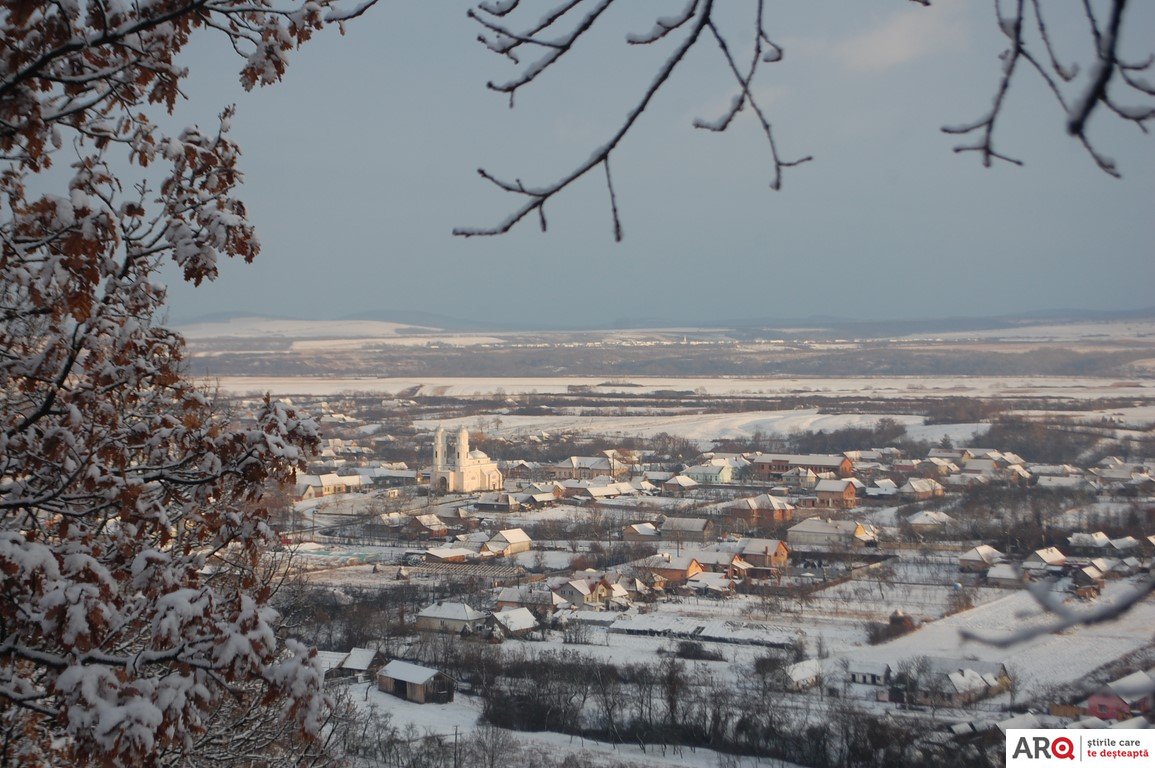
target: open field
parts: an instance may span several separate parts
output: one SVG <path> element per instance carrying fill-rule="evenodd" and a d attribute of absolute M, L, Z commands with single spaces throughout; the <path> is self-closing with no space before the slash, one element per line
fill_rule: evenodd
<path fill-rule="evenodd" d="M 605 378 L 569 376 L 545 377 L 425 377 L 421 378 L 288 376 L 222 376 L 209 379 L 225 393 L 238 395 L 270 392 L 279 396 L 304 395 L 329 396 L 352 392 L 389 395 L 404 392 L 427 396 L 462 397 L 502 394 L 513 397 L 530 394 L 563 394 L 575 388 L 597 387 L 599 393 L 650 394 L 673 391 L 708 396 L 767 398 L 807 395 L 829 397 L 937 399 L 947 397 L 1010 399 L 1042 399 L 1071 402 L 1111 399 L 1155 400 L 1155 380 L 1124 380 L 1084 376 L 984 376 L 964 377 L 950 376 L 804 377 L 657 377 L 637 376 Z"/>

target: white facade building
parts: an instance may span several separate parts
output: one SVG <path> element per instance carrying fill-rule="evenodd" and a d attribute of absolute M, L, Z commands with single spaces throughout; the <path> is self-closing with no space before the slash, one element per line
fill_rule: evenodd
<path fill-rule="evenodd" d="M 467 493 L 502 490 L 503 477 L 495 461 L 479 450 L 470 451 L 468 431 L 463 426 L 452 439 L 447 435 L 443 427 L 438 426 L 434 439 L 434 457 L 431 478 L 432 489 L 437 493 Z"/>

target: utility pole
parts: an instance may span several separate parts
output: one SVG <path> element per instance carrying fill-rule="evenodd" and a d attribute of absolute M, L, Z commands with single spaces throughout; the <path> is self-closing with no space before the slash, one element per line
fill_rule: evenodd
<path fill-rule="evenodd" d="M 458 768 L 459 765 L 458 760 L 458 726 L 454 726 L 454 740 L 453 763 L 454 768 Z"/>

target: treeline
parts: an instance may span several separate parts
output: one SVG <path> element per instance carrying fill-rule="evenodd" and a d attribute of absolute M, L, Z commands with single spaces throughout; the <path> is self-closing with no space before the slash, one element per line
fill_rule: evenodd
<path fill-rule="evenodd" d="M 585 375 L 615 378 L 629 375 L 695 377 L 699 376 L 776 374 L 818 376 L 900 375 L 923 376 L 1026 375 L 1102 375 L 1114 372 L 1125 375 L 1130 364 L 1150 356 L 1147 349 L 1081 352 L 1063 348 L 1042 348 L 1021 352 L 982 352 L 957 349 L 927 351 L 872 347 L 848 351 L 806 351 L 742 348 L 725 343 L 704 345 L 643 347 L 563 347 L 530 349 L 514 347 L 386 347 L 374 349 L 330 350 L 324 354 L 288 352 L 272 355 L 247 350 L 227 351 L 198 358 L 198 372 L 206 375 L 333 376 L 375 376 L 384 370 L 394 377 L 449 376 L 503 377 L 554 376 L 558 370 L 580 371 Z"/>
<path fill-rule="evenodd" d="M 792 658 L 792 651 L 768 651 L 769 663 L 754 662 L 742 675 L 716 674 L 708 664 L 686 662 L 673 652 L 664 653 L 655 662 L 615 663 L 600 661 L 569 649 L 534 652 L 499 650 L 483 644 L 433 643 L 427 650 L 437 658 L 422 659 L 436 664 L 481 697 L 483 721 L 513 731 L 552 731 L 618 744 L 640 745 L 647 750 L 663 749 L 662 745 L 711 749 L 724 754 L 773 758 L 818 768 L 889 766 L 896 768 L 926 764 L 927 754 L 915 744 L 919 733 L 894 719 L 875 716 L 844 700 L 786 694 L 777 671 Z M 965 762 L 935 759 L 935 765 L 985 765 L 970 754 Z"/>
<path fill-rule="evenodd" d="M 1062 424 L 1036 421 L 1014 416 L 1001 416 L 991 423 L 990 430 L 983 439 L 984 445 L 1015 453 L 1032 462 L 1052 464 L 1068 463 L 1075 464 L 1085 463 L 1088 459 L 1097 460 L 1103 456 L 1090 456 L 1101 440 L 1100 436 Z"/>
<path fill-rule="evenodd" d="M 736 452 L 789 453 L 804 454 L 817 453 L 836 454 L 848 451 L 885 447 L 896 447 L 906 455 L 922 456 L 930 449 L 931 444 L 925 441 L 916 441 L 909 438 L 903 425 L 891 417 L 883 417 L 871 426 L 850 426 L 833 430 L 795 431 L 784 436 L 757 430 L 747 438 L 717 441 L 716 450 L 722 452 Z"/>

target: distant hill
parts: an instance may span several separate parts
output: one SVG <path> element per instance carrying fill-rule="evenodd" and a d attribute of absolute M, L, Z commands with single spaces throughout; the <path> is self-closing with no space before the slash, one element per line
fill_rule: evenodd
<path fill-rule="evenodd" d="M 402 334 L 435 330 L 471 333 L 493 332 L 616 331 L 635 329 L 727 329 L 734 338 L 799 338 L 798 329 L 805 329 L 804 337 L 815 339 L 882 339 L 896 337 L 1012 330 L 1029 326 L 1128 321 L 1155 319 L 1155 307 L 1129 310 L 1095 310 L 1061 309 L 992 316 L 875 320 L 863 320 L 825 315 L 790 318 L 730 318 L 704 323 L 653 317 L 620 318 L 610 322 L 577 327 L 556 325 L 531 318 L 519 323 L 496 323 L 466 319 L 418 310 L 382 310 L 365 311 L 325 320 L 283 316 L 262 316 L 249 313 L 215 313 L 177 322 L 180 328 L 216 326 L 224 327 L 246 322 L 267 321 L 268 326 L 316 323 L 326 325 L 385 324 L 396 327 L 393 332 Z"/>

